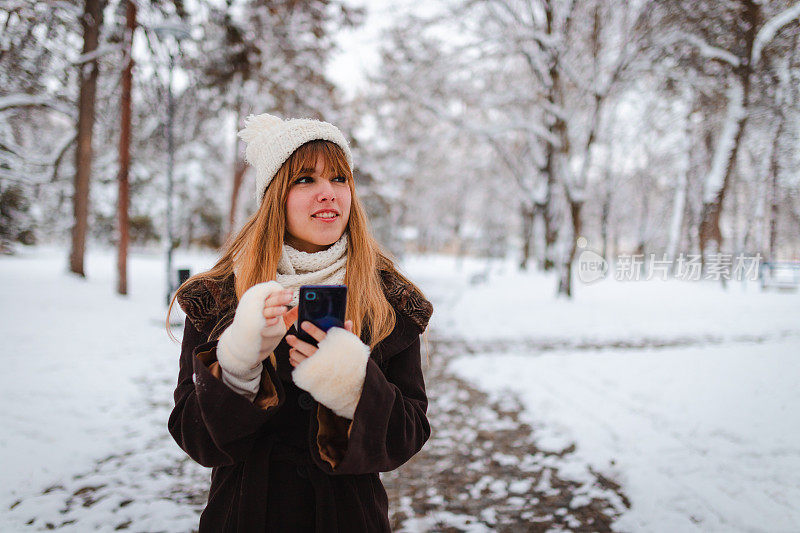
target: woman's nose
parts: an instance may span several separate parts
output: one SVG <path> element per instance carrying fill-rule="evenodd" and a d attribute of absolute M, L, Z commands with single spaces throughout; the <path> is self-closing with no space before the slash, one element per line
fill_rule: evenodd
<path fill-rule="evenodd" d="M 317 192 L 317 198 L 319 201 L 327 199 L 334 200 L 334 188 L 332 183 L 328 180 L 323 180 Z"/>

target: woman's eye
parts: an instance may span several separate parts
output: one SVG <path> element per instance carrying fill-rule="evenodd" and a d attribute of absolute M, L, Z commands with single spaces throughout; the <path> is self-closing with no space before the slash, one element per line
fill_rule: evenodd
<path fill-rule="evenodd" d="M 313 177 L 304 176 L 306 177 L 300 177 L 296 179 L 294 183 L 301 183 L 305 182 L 302 180 L 309 180 L 313 181 Z M 342 183 L 346 183 L 347 182 L 347 178 L 343 176 L 339 176 L 332 179 L 335 180 L 341 180 L 338 182 Z"/>

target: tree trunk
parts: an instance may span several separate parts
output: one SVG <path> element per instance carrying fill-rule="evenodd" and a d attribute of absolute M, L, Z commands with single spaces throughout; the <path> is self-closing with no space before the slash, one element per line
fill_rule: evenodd
<path fill-rule="evenodd" d="M 767 204 L 769 203 L 769 174 L 772 155 L 770 152 L 764 158 L 764 160 L 757 170 L 757 176 L 758 178 L 753 186 L 752 196 L 754 205 L 751 213 L 747 218 L 746 224 L 745 245 L 744 249 L 749 252 L 756 250 L 765 257 L 768 246 L 765 228 L 768 224 Z M 774 141 L 770 145 L 773 149 L 775 145 Z"/>
<path fill-rule="evenodd" d="M 85 246 L 88 223 L 89 197 L 92 157 L 92 143 L 98 66 L 96 58 L 79 63 L 79 78 L 80 90 L 78 112 L 75 176 L 74 181 L 73 210 L 74 219 L 70 255 L 70 271 L 85 278 L 84 265 Z M 102 25 L 102 0 L 86 0 L 81 21 L 84 39 L 82 55 L 90 54 L 98 48 L 100 29 Z"/>
<path fill-rule="evenodd" d="M 520 206 L 522 221 L 522 234 L 521 236 L 523 241 L 522 256 L 520 264 L 520 270 L 527 270 L 528 264 L 531 254 L 531 246 L 533 238 L 533 231 L 537 209 L 534 205 L 533 209 L 524 202 L 522 202 Z"/>
<path fill-rule="evenodd" d="M 556 147 L 549 141 L 546 146 L 546 162 L 544 170 L 546 178 L 546 186 L 545 207 L 543 214 L 545 233 L 545 244 L 543 270 L 549 272 L 555 265 L 555 247 L 558 236 L 558 230 L 555 220 L 556 216 L 555 193 L 558 178 L 563 180 L 564 176 L 557 176 L 557 172 L 565 170 L 559 167 L 558 158 L 563 150 L 568 150 L 567 146 Z M 551 108 L 561 110 L 560 77 L 558 62 L 558 56 L 552 58 L 548 71 L 550 85 L 547 91 L 547 101 Z M 566 124 L 560 112 L 552 114 L 550 129 L 560 139 L 566 140 Z M 544 5 L 547 35 L 553 35 L 555 30 L 555 20 L 554 7 L 552 1 L 546 1 Z"/>
<path fill-rule="evenodd" d="M 639 204 L 641 207 L 639 211 L 638 224 L 637 245 L 634 254 L 644 254 L 649 236 L 648 215 L 650 211 L 649 206 L 649 196 L 648 183 L 642 189 L 642 194 Z"/>
<path fill-rule="evenodd" d="M 715 150 L 712 166 L 706 179 L 699 235 L 700 249 L 703 264 L 705 265 L 705 253 L 709 244 L 716 243 L 716 251 L 721 251 L 722 236 L 719 224 L 722 206 L 730 182 L 749 113 L 749 98 L 752 68 L 748 61 L 751 56 L 760 18 L 760 6 L 750 1 L 747 6 L 746 21 L 748 25 L 744 34 L 745 52 L 740 66 L 736 68 L 729 91 L 727 116 Z"/>
<path fill-rule="evenodd" d="M 134 62 L 132 56 L 132 43 L 136 25 L 136 5 L 132 0 L 128 0 L 126 10 L 125 54 L 127 61 L 121 76 L 121 107 L 119 157 L 119 171 L 118 182 L 119 186 L 118 201 L 118 227 L 119 231 L 118 254 L 118 274 L 117 293 L 121 295 L 127 295 L 127 259 L 129 239 L 129 219 L 128 215 L 129 203 L 129 184 L 128 180 L 130 160 L 132 70 Z"/>
<path fill-rule="evenodd" d="M 697 211 L 694 207 L 692 202 L 686 202 L 684 216 L 687 222 L 683 235 L 683 240 L 685 243 L 685 251 L 691 254 L 697 253 L 699 249 L 699 244 L 697 240 L 699 233 L 698 229 L 697 231 L 699 216 Z"/>
<path fill-rule="evenodd" d="M 682 155 L 681 166 L 677 170 L 677 181 L 673 197 L 672 215 L 670 224 L 669 237 L 667 247 L 667 258 L 674 266 L 681 238 L 685 215 L 686 200 L 688 192 L 688 178 L 691 166 L 691 153 L 693 144 L 691 140 L 693 137 L 692 118 L 694 110 L 694 104 L 690 91 L 686 91 L 685 97 L 689 100 L 684 127 L 684 144 L 682 148 Z"/>
<path fill-rule="evenodd" d="M 607 140 L 608 147 L 603 165 L 602 201 L 601 208 L 601 255 L 607 262 L 609 258 L 609 232 L 610 218 L 613 199 L 614 185 L 614 175 L 612 171 L 612 164 L 615 154 L 615 148 L 613 131 L 616 117 L 616 108 L 610 114 L 605 125 L 606 131 L 605 136 Z"/>
<path fill-rule="evenodd" d="M 785 114 L 781 111 L 779 124 L 773 140 L 769 171 L 770 173 L 770 200 L 769 223 L 768 252 L 768 261 L 776 261 L 776 256 L 777 224 L 779 213 L 779 191 L 778 186 L 779 164 L 779 140 L 783 132 L 785 120 Z"/>
<path fill-rule="evenodd" d="M 464 252 L 463 239 L 461 234 L 462 228 L 462 221 L 460 216 L 456 215 L 452 231 L 455 247 L 454 252 L 456 261 L 456 265 L 459 271 L 462 269 Z"/>
<path fill-rule="evenodd" d="M 572 228 L 567 256 L 562 256 L 561 274 L 557 293 L 572 297 L 572 268 L 577 248 L 577 239 L 581 236 L 582 226 L 581 214 L 584 201 L 586 183 L 592 157 L 592 149 L 600 126 L 601 114 L 605 96 L 596 90 L 593 95 L 593 107 L 587 137 L 583 147 L 583 163 L 576 178 L 571 181 L 569 163 L 572 152 L 566 121 L 561 112 L 556 114 L 552 130 L 560 142 L 555 154 L 557 176 L 563 186 L 569 209 Z M 564 110 L 564 89 L 560 81 L 561 57 L 555 56 L 549 71 L 551 84 L 548 96 L 553 107 L 560 110 Z M 599 6 L 596 6 L 591 38 L 593 65 L 594 69 L 592 75 L 596 76 L 600 49 L 601 16 Z M 548 34 L 552 33 L 554 15 L 551 2 L 548 2 L 545 15 Z M 564 23 L 564 38 L 568 38 L 569 14 Z"/>
<path fill-rule="evenodd" d="M 544 231 L 543 271 L 549 271 L 555 266 L 554 253 L 555 244 L 558 237 L 558 227 L 556 223 L 556 211 L 554 194 L 556 185 L 554 158 L 555 157 L 553 144 L 547 143 L 547 161 L 545 169 L 546 181 L 546 192 L 544 206 L 541 211 Z"/>
<path fill-rule="evenodd" d="M 570 199 L 569 203 L 572 226 L 572 236 L 568 253 L 565 259 L 559 283 L 558 294 L 564 294 L 568 297 L 572 297 L 572 267 L 577 249 L 577 238 L 581 235 L 582 227 L 581 212 L 584 201 Z"/>
<path fill-rule="evenodd" d="M 226 236 L 225 241 L 231 238 L 236 229 L 236 215 L 238 207 L 238 199 L 240 190 L 247 167 L 246 162 L 237 155 L 234 166 L 233 181 L 228 226 L 228 232 Z"/>
<path fill-rule="evenodd" d="M 556 116 L 552 129 L 560 142 L 560 146 L 552 150 L 552 157 L 548 162 L 553 176 L 557 176 L 563 187 L 569 208 L 573 231 L 570 237 L 571 241 L 568 254 L 562 260 L 558 289 L 558 293 L 571 297 L 572 265 L 576 249 L 576 241 L 580 234 L 580 215 L 582 200 L 574 196 L 568 174 L 569 170 L 568 165 L 570 150 L 570 146 L 566 123 L 562 117 Z M 550 93 L 553 103 L 558 109 L 563 109 L 563 97 L 558 68 L 555 64 L 550 72 L 552 85 Z M 549 202 L 552 208 L 553 202 Z"/>
<path fill-rule="evenodd" d="M 740 89 L 733 87 L 729 93 L 729 106 L 728 115 L 716 147 L 710 172 L 707 178 L 703 202 L 699 232 L 700 249 L 704 263 L 707 250 L 712 243 L 716 244 L 716 249 L 711 252 L 720 252 L 723 239 L 719 224 L 723 202 L 729 187 L 747 115 L 746 104 L 746 95 L 749 90 L 749 80 L 747 91 L 743 85 Z M 738 79 L 733 83 L 739 83 Z"/>
<path fill-rule="evenodd" d="M 240 153 L 240 142 L 238 135 L 234 135 L 234 158 L 233 177 L 228 224 L 226 235 L 224 237 L 224 242 L 228 242 L 236 232 L 236 217 L 238 206 L 238 198 L 244 176 L 247 170 L 247 165 Z M 235 105 L 236 118 L 234 127 L 238 130 L 241 119 L 242 100 L 240 91 L 237 97 Z"/>
<path fill-rule="evenodd" d="M 731 187 L 732 203 L 731 207 L 732 233 L 732 253 L 739 253 L 743 251 L 743 244 L 744 230 L 742 226 L 740 214 L 743 208 L 742 189 L 744 186 L 738 167 L 733 175 Z"/>
<path fill-rule="evenodd" d="M 569 170 L 567 162 L 569 158 L 570 148 L 566 122 L 560 117 L 556 117 L 552 130 L 560 141 L 560 145 L 552 154 L 552 160 L 555 164 L 555 173 L 563 186 L 567 201 L 572 225 L 572 232 L 570 239 L 569 250 L 565 257 L 563 255 L 557 293 L 571 297 L 572 275 L 572 265 L 576 251 L 577 239 L 581 233 L 581 214 L 582 200 L 573 194 L 568 174 Z M 561 91 L 559 72 L 557 68 L 552 68 L 551 73 L 553 103 L 559 108 L 563 108 L 563 95 Z M 553 164 L 549 160 L 547 164 Z"/>
<path fill-rule="evenodd" d="M 605 190 L 601 210 L 601 244 L 602 248 L 601 255 L 607 262 L 609 257 L 608 249 L 609 243 L 609 221 L 611 205 L 611 196 L 612 198 L 610 187 Z M 608 175 L 609 171 L 607 170 L 606 180 L 609 179 Z"/>

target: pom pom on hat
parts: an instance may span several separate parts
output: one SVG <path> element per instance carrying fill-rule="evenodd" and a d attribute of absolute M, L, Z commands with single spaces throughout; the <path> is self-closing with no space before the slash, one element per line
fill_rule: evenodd
<path fill-rule="evenodd" d="M 308 118 L 284 120 L 274 115 L 265 113 L 257 115 L 249 115 L 245 121 L 245 126 L 237 135 L 246 142 L 245 159 L 256 171 L 255 200 L 260 203 L 268 186 L 281 166 L 298 147 L 311 140 L 320 139 L 331 141 L 340 146 L 344 152 L 349 166 L 353 169 L 352 155 L 347 140 L 338 128 L 330 123 Z"/>
<path fill-rule="evenodd" d="M 245 121 L 245 128 L 241 130 L 238 134 L 244 141 L 249 143 L 256 140 L 259 137 L 279 127 L 284 121 L 276 116 L 265 113 L 258 115 L 249 115 Z"/>

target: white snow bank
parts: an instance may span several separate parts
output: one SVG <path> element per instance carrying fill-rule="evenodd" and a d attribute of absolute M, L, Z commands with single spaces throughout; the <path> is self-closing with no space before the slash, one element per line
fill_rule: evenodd
<path fill-rule="evenodd" d="M 753 336 L 779 337 L 800 334 L 800 293 L 761 292 L 756 282 L 730 281 L 726 291 L 719 282 L 674 280 L 620 281 L 610 278 L 588 285 L 575 281 L 572 300 L 556 296 L 554 277 L 536 272 L 516 273 L 508 263 L 497 266 L 487 283 L 473 286 L 461 282 L 457 275 L 450 290 L 455 305 L 447 317 L 440 317 L 438 334 L 444 337 L 464 337 L 472 339 L 532 339 L 544 342 L 608 342 L 616 340 L 636 341 L 643 339 L 667 340 L 699 338 L 722 340 Z"/>
<path fill-rule="evenodd" d="M 699 348 L 589 352 L 551 352 L 542 355 L 516 354 L 465 356 L 452 361 L 450 369 L 496 395 L 507 389 L 518 393 L 527 408 L 523 418 L 533 426 L 541 447 L 561 450 L 570 442 L 577 442 L 576 457 L 619 481 L 634 507 L 618 524 L 620 531 L 797 531 L 800 526 L 800 433 L 796 415 L 800 406 L 800 343 L 796 340 L 755 344 L 745 343 Z"/>

